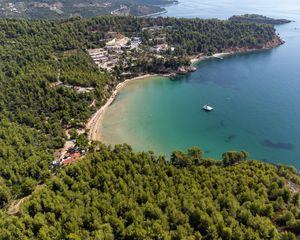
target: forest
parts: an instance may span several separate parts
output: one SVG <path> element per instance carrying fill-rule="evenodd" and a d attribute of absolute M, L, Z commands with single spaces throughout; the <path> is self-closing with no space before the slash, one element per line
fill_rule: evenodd
<path fill-rule="evenodd" d="M 230 21 L 241 22 L 246 22 L 264 24 L 278 25 L 283 24 L 289 23 L 292 21 L 285 19 L 275 19 L 267 17 L 262 15 L 254 14 L 247 14 L 243 15 L 235 15 L 229 18 Z"/>
<path fill-rule="evenodd" d="M 108 33 L 113 32 L 121 33 L 128 37 L 140 37 L 142 40 L 145 54 L 137 53 L 140 57 L 136 60 L 135 67 L 128 69 L 134 72 L 159 72 L 159 66 L 163 66 L 166 68 L 178 67 L 178 64 L 186 64 L 185 58 L 190 55 L 201 53 L 208 55 L 228 49 L 259 49 L 264 47 L 277 36 L 274 28 L 270 25 L 262 25 L 247 23 L 239 23 L 228 21 L 193 19 L 158 18 L 115 17 L 108 16 L 88 19 L 75 18 L 61 21 L 27 20 L 1 19 L 0 22 L 1 60 L 4 61 L 6 72 L 12 75 L 21 68 L 23 68 L 30 63 L 32 66 L 36 61 L 39 64 L 46 64 L 48 68 L 38 67 L 48 75 L 49 80 L 56 80 L 56 75 L 53 76 L 59 65 L 66 62 L 61 58 L 80 58 L 87 65 L 90 59 L 86 57 L 85 49 L 101 47 L 105 46 L 105 41 L 108 37 Z M 157 44 L 157 35 L 164 35 L 165 42 L 176 49 L 172 52 L 166 52 L 164 60 L 149 57 L 149 47 L 153 46 Z M 144 30 L 145 29 L 158 26 L 162 29 L 158 31 Z M 83 83 L 81 79 L 78 84 L 87 86 L 91 83 Z"/>
<path fill-rule="evenodd" d="M 300 179 L 292 168 L 267 164 L 257 161 L 247 160 L 247 152 L 225 152 L 221 161 L 204 158 L 200 148 L 193 147 L 186 152 L 174 151 L 169 161 L 150 152 L 134 153 L 129 145 L 118 145 L 113 148 L 97 143 L 90 155 L 68 167 L 59 169 L 54 177 L 47 179 L 41 188 L 37 191 L 22 205 L 18 216 L 7 217 L 3 214 L 0 220 L 0 239 L 7 239 L 153 239 L 265 239 L 293 240 L 300 234 L 300 193 L 287 188 L 287 181 L 299 186 Z"/>
<path fill-rule="evenodd" d="M 106 147 L 98 143 L 86 144 L 86 132 L 76 137 L 81 148 L 89 152 L 85 158 L 68 167 L 51 169 L 55 151 L 63 146 L 67 138 L 66 130 L 83 129 L 87 120 L 107 99 L 118 82 L 115 72 L 100 71 L 89 56 L 86 49 L 102 47 L 109 32 L 119 32 L 129 37 L 140 36 L 146 48 L 155 44 L 151 39 L 154 33 L 144 28 L 161 26 L 169 44 L 176 47 L 175 53 L 167 53 L 165 62 L 150 59 L 148 54 L 137 62 L 135 72 L 156 72 L 158 67 L 164 64 L 169 67 L 177 66 L 179 61 L 185 61 L 187 56 L 200 53 L 209 54 L 231 47 L 260 48 L 276 37 L 275 29 L 270 25 L 260 25 L 252 23 L 230 23 L 226 21 L 192 19 L 117 17 L 108 16 L 89 19 L 74 18 L 66 20 L 32 20 L 0 19 L 0 214 L 0 239 L 219 239 L 294 239 L 299 233 L 299 194 L 287 189 L 286 182 L 299 186 L 299 178 L 294 170 L 286 167 L 277 167 L 254 161 L 245 161 L 248 154 L 231 152 L 223 154 L 223 162 L 205 159 L 197 148 L 184 153 L 175 150 L 170 160 L 151 153 L 133 153 L 129 146 Z M 10 204 L 21 199 L 26 199 L 15 215 L 9 214 Z M 93 91 L 79 91 L 74 87 L 89 88 Z"/>

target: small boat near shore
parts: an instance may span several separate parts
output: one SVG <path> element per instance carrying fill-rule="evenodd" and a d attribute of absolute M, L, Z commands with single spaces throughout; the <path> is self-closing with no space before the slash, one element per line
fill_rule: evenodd
<path fill-rule="evenodd" d="M 213 110 L 213 107 L 212 107 L 207 104 L 205 105 L 204 105 L 202 109 L 205 111 L 209 112 Z"/>

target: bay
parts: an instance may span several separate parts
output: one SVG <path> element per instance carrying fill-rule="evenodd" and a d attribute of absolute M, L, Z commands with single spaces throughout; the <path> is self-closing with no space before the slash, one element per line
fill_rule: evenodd
<path fill-rule="evenodd" d="M 300 169 L 300 48 L 300 3 L 294 0 L 282 1 L 274 1 L 264 0 L 260 1 L 212 0 L 187 0 L 177 5 L 167 6 L 168 16 L 185 17 L 214 18 L 225 19 L 235 14 L 252 13 L 262 14 L 277 18 L 286 18 L 296 21 L 289 24 L 278 26 L 277 31 L 287 43 L 272 50 L 266 51 L 228 56 L 222 60 L 212 59 L 199 63 L 197 72 L 174 79 L 160 77 L 150 80 L 143 80 L 131 82 L 121 90 L 118 97 L 105 114 L 101 130 L 104 142 L 109 144 L 128 143 L 137 151 L 150 150 L 160 154 L 169 155 L 175 149 L 185 150 L 192 146 L 199 146 L 205 151 L 205 156 L 220 159 L 222 153 L 228 150 L 246 150 L 250 153 L 251 158 L 260 159 L 272 162 L 292 165 Z M 216 109 L 211 113 L 202 112 L 201 107 L 207 103 L 213 105 Z"/>

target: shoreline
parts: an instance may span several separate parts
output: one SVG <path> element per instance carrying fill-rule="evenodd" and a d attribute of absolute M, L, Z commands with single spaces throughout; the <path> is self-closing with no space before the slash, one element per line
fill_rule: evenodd
<path fill-rule="evenodd" d="M 191 66 L 205 60 L 212 59 L 214 58 L 222 60 L 224 57 L 232 55 L 241 54 L 247 53 L 264 51 L 272 49 L 281 45 L 285 43 L 284 41 L 280 39 L 281 38 L 277 36 L 272 40 L 266 44 L 267 45 L 261 48 L 247 48 L 225 49 L 225 51 L 224 52 L 216 53 L 210 56 L 201 54 L 199 54 L 195 56 L 191 56 L 190 60 L 191 62 Z"/>
<path fill-rule="evenodd" d="M 146 74 L 138 76 L 133 78 L 127 79 L 122 82 L 118 83 L 104 105 L 100 109 L 96 111 L 88 121 L 85 127 L 88 131 L 88 139 L 91 143 L 91 141 L 101 141 L 102 137 L 100 130 L 101 125 L 105 114 L 108 108 L 115 100 L 119 92 L 119 90 L 126 86 L 130 82 L 137 80 L 148 80 L 157 77 L 161 76 L 170 77 L 178 74 L 174 73 L 162 74 Z M 198 63 L 202 61 L 214 58 L 221 59 L 226 56 L 244 53 L 262 51 L 271 49 L 281 45 L 284 43 L 277 35 L 273 40 L 269 42 L 262 48 L 258 49 L 246 48 L 226 49 L 224 52 L 216 53 L 211 56 L 205 55 L 201 53 L 195 56 L 190 56 L 190 60 L 191 62 L 190 66 L 193 66 Z"/>
<path fill-rule="evenodd" d="M 252 52 L 256 52 L 266 50 L 268 50 L 268 48 L 264 49 L 250 49 L 238 51 L 227 51 L 219 53 L 216 53 L 210 56 L 206 55 L 194 56 L 190 59 L 191 63 L 191 66 L 193 66 L 198 63 L 202 61 L 204 61 L 210 59 L 218 59 L 223 60 L 224 57 L 232 55 L 247 53 Z"/>
<path fill-rule="evenodd" d="M 160 16 L 167 13 L 167 10 L 162 10 L 162 11 L 154 13 L 144 15 L 138 16 L 136 17 L 140 18 L 144 18 L 153 17 Z"/>
<path fill-rule="evenodd" d="M 168 4 L 155 5 L 153 6 L 157 6 L 161 7 L 162 11 L 161 11 L 154 13 L 143 15 L 137 16 L 138 18 L 149 17 L 157 17 L 162 16 L 167 13 L 168 13 L 168 10 L 167 10 L 163 7 L 175 5 L 179 4 L 179 1 L 173 1 L 175 2 L 167 3 Z"/>
<path fill-rule="evenodd" d="M 124 81 L 117 84 L 117 85 L 114 89 L 111 95 L 107 100 L 105 104 L 98 110 L 96 111 L 88 121 L 85 127 L 85 128 L 89 130 L 88 136 L 88 140 L 91 141 L 101 141 L 102 136 L 100 131 L 100 127 L 102 123 L 103 119 L 104 116 L 108 108 L 115 100 L 120 90 L 124 87 L 130 82 L 140 80 L 149 80 L 155 77 L 164 76 L 168 77 L 171 75 L 169 74 L 145 74 L 133 78 L 127 79 Z"/>

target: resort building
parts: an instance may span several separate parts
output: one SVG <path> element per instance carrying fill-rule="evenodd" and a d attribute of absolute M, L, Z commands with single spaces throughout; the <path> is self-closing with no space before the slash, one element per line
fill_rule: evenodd
<path fill-rule="evenodd" d="M 169 50 L 168 49 L 168 44 L 165 43 L 163 44 L 156 45 L 150 49 L 152 52 L 156 52 L 157 53 L 165 51 Z"/>

